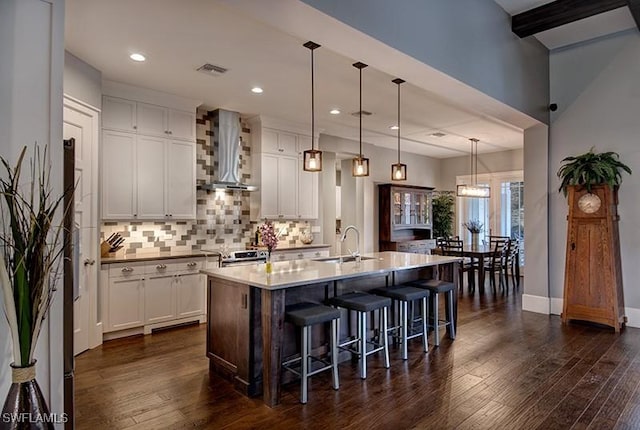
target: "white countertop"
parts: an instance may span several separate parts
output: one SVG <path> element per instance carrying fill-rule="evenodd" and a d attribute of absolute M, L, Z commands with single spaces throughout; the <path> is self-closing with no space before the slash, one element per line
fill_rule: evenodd
<path fill-rule="evenodd" d="M 317 261 L 307 259 L 277 262 L 273 262 L 273 272 L 267 275 L 264 263 L 250 265 L 215 268 L 200 272 L 212 277 L 266 289 L 280 289 L 315 283 L 329 282 L 337 280 L 379 274 L 383 274 L 401 270 L 413 269 L 450 263 L 463 260 L 458 257 L 430 255 L 398 252 L 378 252 L 380 253 L 363 254 L 363 257 L 371 257 L 358 263 L 352 262 L 337 263 Z"/>

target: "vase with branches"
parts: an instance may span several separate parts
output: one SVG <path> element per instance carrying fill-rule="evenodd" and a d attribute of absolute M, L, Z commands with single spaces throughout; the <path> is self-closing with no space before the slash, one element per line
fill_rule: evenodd
<path fill-rule="evenodd" d="M 472 243 L 472 247 L 479 247 L 479 235 L 484 229 L 484 224 L 477 219 L 475 220 L 470 220 L 461 224 L 471 233 Z"/>
<path fill-rule="evenodd" d="M 275 228 L 272 222 L 266 219 L 264 223 L 259 228 L 262 239 L 262 243 L 267 247 L 267 254 L 266 271 L 268 274 L 272 272 L 271 254 L 273 250 L 277 247 L 278 243 L 278 237 L 275 232 Z"/>
<path fill-rule="evenodd" d="M 35 379 L 35 350 L 41 329 L 49 310 L 61 271 L 63 226 L 57 223 L 57 216 L 63 205 L 65 195 L 54 196 L 51 186 L 47 147 L 42 150 L 36 145 L 30 164 L 31 176 L 23 179 L 23 168 L 27 147 L 23 148 L 14 167 L 4 158 L 0 156 L 0 162 L 4 170 L 0 175 L 0 256 L 0 282 L 5 314 L 11 335 L 13 356 L 12 371 L 12 383 L 3 408 L 3 414 L 28 413 L 30 421 L 38 419 L 37 415 L 48 414 L 48 409 Z M 33 427 L 21 422 L 11 423 L 10 428 L 53 428 L 52 424 L 46 420 Z"/>

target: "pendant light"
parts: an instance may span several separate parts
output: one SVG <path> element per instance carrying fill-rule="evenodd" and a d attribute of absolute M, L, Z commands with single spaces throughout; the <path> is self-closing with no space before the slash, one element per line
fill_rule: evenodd
<path fill-rule="evenodd" d="M 369 159 L 363 157 L 362 150 L 362 69 L 367 67 L 368 65 L 361 62 L 357 62 L 352 65 L 359 70 L 360 81 L 359 88 L 359 110 L 358 114 L 359 118 L 359 155 L 352 160 L 352 176 L 359 177 L 369 176 Z"/>
<path fill-rule="evenodd" d="M 315 150 L 315 114 L 314 91 L 314 50 L 320 47 L 320 45 L 312 41 L 309 41 L 302 45 L 311 51 L 311 149 L 303 151 L 303 171 L 316 172 L 322 171 L 322 152 L 318 150 Z"/>
<path fill-rule="evenodd" d="M 397 145 L 398 159 L 397 163 L 391 165 L 391 181 L 404 181 L 407 179 L 406 164 L 402 164 L 400 161 L 400 119 L 400 85 L 406 81 L 399 78 L 395 78 L 392 82 L 397 84 L 398 92 L 397 99 L 398 97 L 397 112 Z"/>
<path fill-rule="evenodd" d="M 463 184 L 465 185 L 457 185 L 457 191 L 456 195 L 459 197 L 482 198 L 490 198 L 490 188 L 488 187 L 477 185 L 477 145 L 479 140 L 475 138 L 471 138 L 470 141 L 471 148 L 470 153 L 470 169 L 471 185 Z"/>

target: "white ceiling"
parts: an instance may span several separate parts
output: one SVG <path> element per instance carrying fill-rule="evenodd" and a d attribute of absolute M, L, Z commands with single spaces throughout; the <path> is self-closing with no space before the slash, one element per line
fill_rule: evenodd
<path fill-rule="evenodd" d="M 105 79 L 141 86 L 199 100 L 208 108 L 221 108 L 237 111 L 245 116 L 264 115 L 303 124 L 310 124 L 310 52 L 301 45 L 307 41 L 289 35 L 215 0 L 66 0 L 66 49 L 101 71 Z M 438 158 L 444 158 L 468 154 L 468 137 L 480 138 L 479 153 L 522 148 L 522 129 L 474 111 L 407 82 L 402 85 L 402 149 Z M 349 114 L 358 110 L 358 71 L 350 65 L 356 61 L 367 62 L 367 58 L 347 58 L 324 47 L 315 51 L 316 73 L 316 122 L 323 133 L 358 140 L 358 118 Z M 395 77 L 369 67 L 363 70 L 363 109 L 373 112 L 372 116 L 363 118 L 363 140 L 379 146 L 396 148 L 396 133 L 388 128 L 397 121 L 397 86 L 390 81 Z M 206 62 L 229 68 L 225 76 L 213 77 L 194 70 Z M 127 58 L 131 52 L 142 52 L 148 57 L 145 63 L 136 63 Z M 263 87 L 264 93 L 256 96 L 249 91 L 254 84 Z M 336 106 L 343 113 L 337 116 L 327 113 Z M 434 132 L 446 133 L 445 137 L 433 137 Z"/>
<path fill-rule="evenodd" d="M 608 12 L 596 15 L 533 35 L 550 50 L 559 48 L 636 27 L 635 22 L 630 12 L 628 7 L 622 7 Z M 495 0 L 506 12 L 513 16 L 520 13 L 551 2 L 550 0 Z"/>

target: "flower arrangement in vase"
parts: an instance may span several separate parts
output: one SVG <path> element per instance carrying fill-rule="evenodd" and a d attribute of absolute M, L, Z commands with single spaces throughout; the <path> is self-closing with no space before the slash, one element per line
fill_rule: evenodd
<path fill-rule="evenodd" d="M 35 156 L 31 161 L 31 172 L 30 183 L 24 183 L 21 175 L 26 146 L 21 152 L 14 168 L 1 156 L 0 161 L 5 171 L 0 178 L 0 286 L 3 296 L 4 310 L 12 340 L 13 359 L 12 368 L 12 384 L 3 407 L 2 416 L 9 416 L 13 413 L 29 413 L 43 416 L 49 413 L 46 403 L 35 378 L 35 350 L 39 334 L 51 304 L 61 266 L 63 249 L 61 245 L 63 226 L 55 224 L 55 216 L 63 202 L 66 193 L 73 193 L 71 188 L 58 197 L 51 196 L 50 171 L 46 146 L 42 154 L 36 145 Z M 17 422 L 6 428 L 27 428 Z M 53 429 L 51 422 L 36 427 Z"/>
<path fill-rule="evenodd" d="M 263 245 L 267 247 L 267 252 L 266 273 L 272 273 L 271 252 L 278 246 L 278 240 L 273 223 L 267 219 L 259 228 L 262 241 Z"/>
<path fill-rule="evenodd" d="M 471 233 L 472 241 L 472 247 L 479 247 L 479 235 L 484 229 L 484 224 L 478 220 L 470 220 L 463 223 L 463 227 L 464 227 Z"/>

